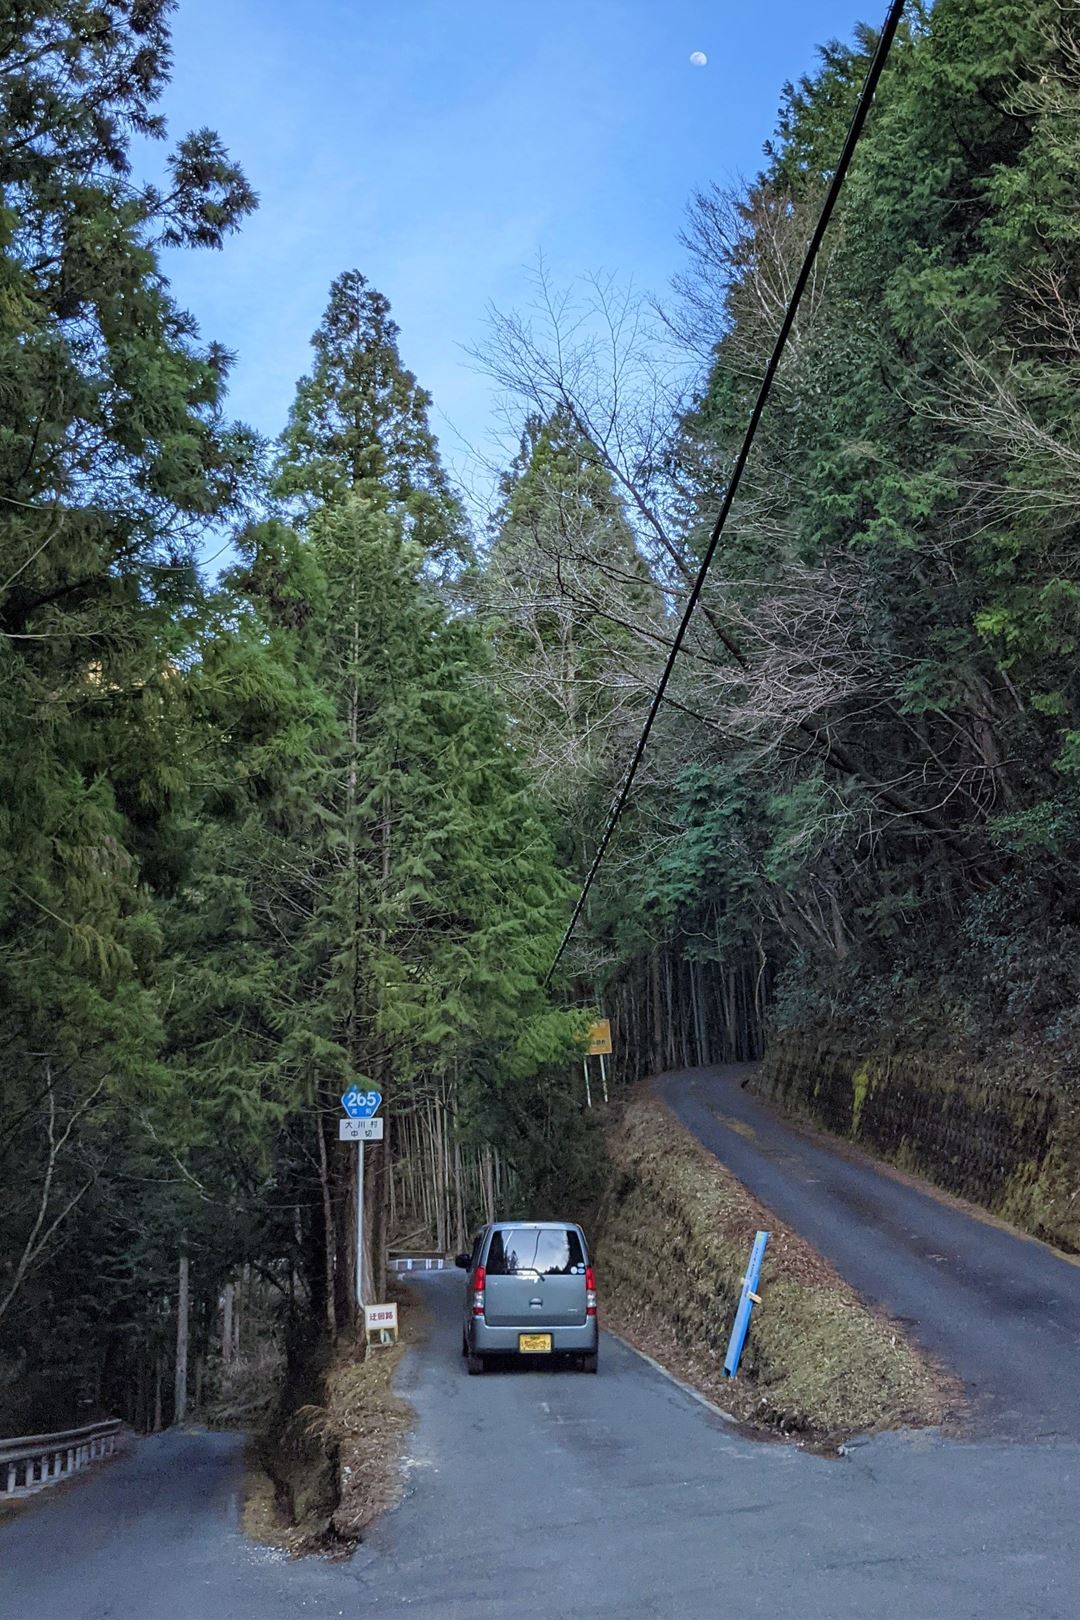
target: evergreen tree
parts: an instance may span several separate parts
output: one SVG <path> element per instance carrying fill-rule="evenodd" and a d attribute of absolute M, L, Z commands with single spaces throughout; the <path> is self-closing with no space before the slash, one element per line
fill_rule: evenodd
<path fill-rule="evenodd" d="M 326 317 L 314 340 L 317 367 L 300 385 L 278 464 L 278 489 L 307 501 L 300 551 L 320 585 L 305 594 L 303 631 L 292 633 L 301 663 L 332 708 L 337 730 L 321 736 L 306 796 L 315 816 L 303 868 L 310 882 L 290 936 L 292 967 L 290 1041 L 300 1025 L 319 1117 L 331 1124 L 341 1092 L 354 1083 L 378 1086 L 399 1117 L 436 1092 L 447 1097 L 473 1055 L 517 1029 L 521 1051 L 553 1047 L 529 1022 L 544 1007 L 539 984 L 557 924 L 560 894 L 546 831 L 537 821 L 509 750 L 479 630 L 451 611 L 436 582 L 439 566 L 467 551 L 462 514 L 448 487 L 426 419 L 427 398 L 401 366 L 386 301 L 355 272 L 335 281 Z M 340 1323 L 352 1306 L 357 1258 L 350 1250 L 353 1158 L 319 1129 L 326 1230 L 335 1229 L 327 1264 L 328 1315 Z M 379 1277 L 385 1245 L 386 1155 L 369 1151 L 369 1277 Z"/>
<path fill-rule="evenodd" d="M 616 786 L 658 666 L 657 652 L 667 631 L 662 598 L 641 555 L 610 475 L 570 414 L 561 410 L 545 421 L 532 417 L 525 424 L 519 454 L 503 480 L 493 539 L 476 582 L 475 596 L 489 634 L 504 701 L 508 704 L 523 764 L 557 815 L 569 861 L 583 870 L 607 800 Z"/>
<path fill-rule="evenodd" d="M 356 274 L 339 280 L 284 441 L 278 488 L 304 516 L 298 531 L 275 519 L 240 531 L 237 565 L 209 592 L 195 563 L 205 530 L 243 518 L 255 485 L 257 444 L 222 415 L 228 359 L 173 302 L 157 261 L 160 246 L 217 246 L 255 202 L 242 175 L 207 130 L 180 142 L 163 188 L 131 183 L 129 139 L 165 133 L 154 105 L 168 74 L 167 3 L 71 4 L 20 7 L 0 60 L 0 376 L 10 406 L 0 438 L 0 655 L 8 700 L 0 717 L 0 1328 L 0 1366 L 14 1428 L 57 1427 L 104 1406 L 145 1427 L 170 1419 L 173 1346 L 189 1345 L 192 1396 L 211 1357 L 219 1304 L 242 1267 L 257 1275 L 293 1327 L 306 1315 L 335 1328 L 353 1305 L 351 1158 L 331 1135 L 339 1093 L 356 1080 L 380 1081 L 399 1117 L 435 1098 L 480 1133 L 488 1106 L 566 1051 L 574 1025 L 548 1008 L 540 987 L 564 900 L 550 844 L 510 748 L 480 629 L 449 606 L 435 582 L 468 556 L 466 528 L 427 423 L 428 398 L 401 365 L 386 302 Z M 385 1241 L 385 1168 L 373 1155 L 370 1210 L 376 1269 Z M 176 1411 L 187 1390 L 177 1349 Z M 467 1218 L 459 1177 L 456 1220 Z"/>
<path fill-rule="evenodd" d="M 312 372 L 300 381 L 282 444 L 278 473 L 278 492 L 316 505 L 331 502 L 351 490 L 373 492 L 376 486 L 402 515 L 405 531 L 433 560 L 452 564 L 468 551 L 464 515 L 446 477 L 427 418 L 431 399 L 401 362 L 397 342 L 400 330 L 390 316 L 390 303 L 356 270 L 343 273 L 333 282 L 325 315 L 311 342 L 316 356 Z"/>
<path fill-rule="evenodd" d="M 163 1010 L 154 988 L 162 937 L 148 885 L 168 890 L 184 864 L 177 815 L 195 765 L 179 672 L 189 654 L 202 595 L 192 560 L 204 525 L 238 508 L 251 462 L 251 437 L 225 423 L 220 410 L 227 355 L 200 342 L 192 320 L 173 303 L 159 269 L 158 245 L 217 246 L 254 205 L 249 186 L 208 130 L 185 138 L 169 159 L 166 190 L 131 183 L 131 135 L 163 136 L 155 105 L 169 69 L 166 3 L 48 4 L 31 0 L 6 16 L 0 74 L 0 382 L 6 406 L 0 440 L 0 844 L 0 1174 L 5 1189 L 0 1252 L 0 1355 L 32 1352 L 56 1299 L 91 1298 L 99 1253 L 82 1235 L 123 1214 L 125 1168 L 111 1165 L 110 1149 L 125 1120 L 139 1116 L 169 1084 L 162 1062 Z M 52 1400 L 67 1399 L 57 1371 Z"/>
<path fill-rule="evenodd" d="M 640 793 L 634 814 L 651 818 L 649 838 L 620 845 L 640 878 L 603 913 L 629 1020 L 642 1008 L 647 1062 L 679 1061 L 664 1031 L 687 1021 L 689 990 L 707 1000 L 713 1051 L 739 1029 L 759 1051 L 765 1034 L 761 990 L 780 976 L 776 1017 L 792 1024 L 888 1025 L 899 1039 L 1044 1038 L 1043 1062 L 1067 1064 L 1075 1041 L 1075 718 L 1075 369 L 1076 235 L 1062 189 L 1075 164 L 1076 30 L 1058 6 L 939 0 L 899 36 L 791 342 L 698 616 L 698 640 L 657 730 L 660 790 Z M 699 398 L 673 435 L 672 477 L 687 504 L 686 541 L 697 547 L 711 524 L 873 42 L 864 32 L 852 47 L 827 46 L 819 72 L 788 88 L 763 172 L 737 196 L 698 198 L 690 238 L 697 267 L 686 326 L 715 344 Z M 716 961 L 708 983 L 693 986 L 685 965 L 704 951 Z"/>

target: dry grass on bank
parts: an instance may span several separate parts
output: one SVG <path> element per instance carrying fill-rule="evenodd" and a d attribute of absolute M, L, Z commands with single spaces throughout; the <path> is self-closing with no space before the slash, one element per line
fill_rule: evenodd
<path fill-rule="evenodd" d="M 940 1425 L 956 1418 L 962 1410 L 962 1393 L 955 1381 L 914 1346 L 901 1327 L 870 1307 L 805 1240 L 782 1224 L 647 1091 L 637 1093 L 608 1137 L 614 1180 L 600 1212 L 598 1252 L 607 1325 L 745 1423 L 828 1447 L 855 1433 L 894 1427 Z M 727 1380 L 721 1367 L 751 1245 L 756 1229 L 770 1231 L 761 1284 L 739 1377 Z"/>
<path fill-rule="evenodd" d="M 258 1430 L 269 1420 L 285 1371 L 283 1350 L 275 1337 L 258 1339 L 254 1347 L 223 1366 L 219 1364 L 214 1368 L 209 1389 L 192 1417 L 212 1428 Z"/>
<path fill-rule="evenodd" d="M 412 1406 L 392 1392 L 394 1373 L 409 1344 L 421 1337 L 422 1326 L 419 1309 L 406 1289 L 391 1287 L 387 1293 L 398 1302 L 401 1337 L 396 1347 L 367 1351 L 356 1343 L 339 1343 L 322 1377 L 320 1399 L 301 1405 L 282 1426 L 255 1441 L 250 1451 L 243 1519 L 245 1532 L 255 1541 L 285 1549 L 294 1555 L 316 1552 L 346 1554 L 359 1542 L 377 1517 L 401 1498 L 400 1460 L 414 1416 Z"/>

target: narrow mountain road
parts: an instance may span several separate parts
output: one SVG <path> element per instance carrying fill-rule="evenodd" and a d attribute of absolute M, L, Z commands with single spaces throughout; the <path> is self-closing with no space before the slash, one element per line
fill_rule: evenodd
<path fill-rule="evenodd" d="M 5 1620 L 304 1620 L 308 1615 L 378 1620 L 403 1614 L 433 1620 L 712 1620 L 730 1613 L 772 1620 L 1076 1620 L 1075 1510 L 1080 1487 L 1080 1445 L 946 1442 L 928 1433 L 884 1436 L 858 1443 L 841 1459 L 821 1459 L 781 1444 L 752 1441 L 607 1334 L 598 1378 L 541 1364 L 469 1379 L 459 1358 L 461 1276 L 432 1273 L 414 1284 L 431 1320 L 428 1340 L 405 1357 L 398 1386 L 418 1412 L 404 1465 L 406 1497 L 348 1563 L 296 1562 L 246 1543 L 238 1530 L 239 1442 L 233 1437 L 185 1432 L 144 1442 L 118 1464 L 0 1528 L 0 1615 Z M 663 1271 L 664 1256 L 642 1254 L 642 1264 Z"/>
<path fill-rule="evenodd" d="M 742 1084 L 751 1070 L 745 1065 L 668 1074 L 655 1087 L 686 1127 L 774 1212 L 824 1254 L 861 1293 L 904 1323 L 913 1336 L 963 1378 L 972 1405 L 971 1432 L 1018 1441 L 1061 1437 L 1080 1442 L 1080 1263 L 936 1195 L 924 1184 L 893 1174 L 867 1156 L 825 1136 L 804 1132 L 750 1095 Z"/>

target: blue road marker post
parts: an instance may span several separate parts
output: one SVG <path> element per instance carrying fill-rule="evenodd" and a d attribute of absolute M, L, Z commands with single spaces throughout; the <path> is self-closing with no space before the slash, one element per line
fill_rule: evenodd
<path fill-rule="evenodd" d="M 747 1270 L 743 1280 L 739 1301 L 724 1362 L 724 1373 L 731 1378 L 736 1375 L 747 1335 L 753 1304 L 760 1302 L 757 1290 L 763 1258 L 769 1234 L 764 1231 L 758 1231 L 755 1238 Z"/>

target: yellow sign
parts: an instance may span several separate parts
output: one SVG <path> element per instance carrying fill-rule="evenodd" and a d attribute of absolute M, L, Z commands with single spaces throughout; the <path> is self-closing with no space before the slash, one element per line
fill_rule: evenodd
<path fill-rule="evenodd" d="M 600 1019 L 595 1021 L 589 1026 L 588 1035 L 588 1055 L 601 1056 L 613 1052 L 609 1019 Z"/>

